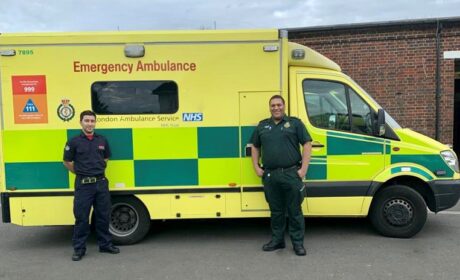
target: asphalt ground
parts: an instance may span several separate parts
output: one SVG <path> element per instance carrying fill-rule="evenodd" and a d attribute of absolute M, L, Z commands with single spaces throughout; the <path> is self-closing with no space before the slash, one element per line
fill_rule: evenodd
<path fill-rule="evenodd" d="M 99 254 L 95 236 L 89 238 L 87 255 L 79 262 L 71 262 L 71 244 L 72 226 L 44 227 L 21 227 L 10 224 L 0 224 L 0 279 L 167 279 L 246 279 L 250 280 L 291 279 L 460 279 L 460 205 L 452 209 L 438 214 L 430 214 L 423 230 L 412 239 L 398 239 L 382 237 L 375 232 L 367 219 L 346 219 L 308 218 L 305 242 L 307 257 L 299 257 L 294 254 L 289 243 L 285 249 L 272 252 L 263 252 L 260 247 L 270 239 L 269 219 L 189 220 L 154 222 L 151 231 L 145 240 L 139 244 L 122 247 L 119 255 Z"/>

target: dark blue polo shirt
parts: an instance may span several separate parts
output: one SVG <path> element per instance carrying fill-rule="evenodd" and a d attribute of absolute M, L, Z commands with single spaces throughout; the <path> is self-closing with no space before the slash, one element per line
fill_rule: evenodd
<path fill-rule="evenodd" d="M 284 116 L 282 120 L 277 125 L 271 117 L 270 118 L 263 120 L 259 123 L 252 136 L 251 142 L 256 148 L 260 148 L 261 150 L 262 163 L 265 168 L 273 169 L 278 168 L 286 168 L 300 164 L 302 157 L 300 149 L 300 146 L 312 141 L 311 137 L 308 132 L 305 126 L 299 118 Z"/>
<path fill-rule="evenodd" d="M 74 162 L 74 169 L 76 174 L 82 176 L 96 176 L 103 175 L 106 167 L 105 159 L 108 159 L 111 155 L 110 148 L 108 142 L 104 136 L 94 133 L 93 139 L 89 140 L 83 132 L 80 135 L 73 138 L 69 141 L 66 144 L 63 157 L 64 161 Z"/>

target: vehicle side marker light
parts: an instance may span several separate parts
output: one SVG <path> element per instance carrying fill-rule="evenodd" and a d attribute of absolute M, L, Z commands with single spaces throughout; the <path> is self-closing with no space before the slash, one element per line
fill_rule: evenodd
<path fill-rule="evenodd" d="M 126 57 L 134 58 L 143 57 L 145 54 L 145 49 L 144 45 L 136 44 L 127 44 L 126 46 L 125 44 L 124 52 Z"/>
<path fill-rule="evenodd" d="M 14 50 L 0 50 L 0 55 L 3 56 L 14 56 L 16 55 L 16 51 Z"/>
<path fill-rule="evenodd" d="M 267 45 L 263 46 L 264 53 L 265 52 L 275 52 L 279 50 L 279 47 L 276 45 Z"/>
<path fill-rule="evenodd" d="M 305 58 L 305 51 L 302 49 L 296 49 L 292 50 L 292 59 L 299 60 L 301 60 Z"/>

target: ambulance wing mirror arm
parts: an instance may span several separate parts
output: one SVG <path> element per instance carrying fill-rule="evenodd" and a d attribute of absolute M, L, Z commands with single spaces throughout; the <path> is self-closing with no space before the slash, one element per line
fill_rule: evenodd
<path fill-rule="evenodd" d="M 385 117 L 385 111 L 382 109 L 378 109 L 377 116 L 377 121 L 376 125 L 375 134 L 377 136 L 384 136 L 386 132 Z"/>

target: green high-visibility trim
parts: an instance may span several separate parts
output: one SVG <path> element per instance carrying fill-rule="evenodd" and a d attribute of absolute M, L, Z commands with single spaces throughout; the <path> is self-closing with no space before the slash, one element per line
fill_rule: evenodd
<path fill-rule="evenodd" d="M 420 175 L 424 177 L 429 181 L 433 180 L 435 178 L 426 172 L 416 167 L 412 167 L 408 166 L 406 167 L 395 167 L 391 169 L 391 174 L 395 174 L 403 172 L 402 168 L 410 168 L 410 172 L 412 172 Z"/>
<path fill-rule="evenodd" d="M 437 177 L 453 177 L 454 172 L 445 162 L 440 155 L 391 155 L 391 162 L 392 164 L 408 162 L 409 163 L 414 163 L 422 166 L 426 168 L 435 174 L 437 174 L 437 171 L 445 171 L 445 175 L 437 175 Z"/>
<path fill-rule="evenodd" d="M 337 131 L 327 131 L 327 135 L 330 136 L 336 136 L 343 137 L 360 140 L 371 141 L 380 143 L 384 143 L 386 139 L 375 137 L 362 135 L 350 133 L 346 133 Z"/>
<path fill-rule="evenodd" d="M 106 137 L 112 152 L 111 160 L 133 160 L 133 146 L 132 129 L 95 129 L 96 133 Z M 68 129 L 67 134 L 68 140 L 72 139 L 72 138 L 81 134 L 82 130 L 80 129 Z"/>
<path fill-rule="evenodd" d="M 317 157 L 313 157 L 311 158 L 306 177 L 309 180 L 323 180 L 327 179 L 327 157 L 325 156 L 319 156 Z"/>
<path fill-rule="evenodd" d="M 62 162 L 37 162 L 33 163 L 5 163 L 6 187 L 8 189 L 14 188 L 18 190 L 37 189 L 64 189 L 69 188 L 68 172 L 64 167 Z"/>
<path fill-rule="evenodd" d="M 242 126 L 241 129 L 241 154 L 243 158 L 245 156 L 245 152 L 246 146 L 250 141 L 253 133 L 256 128 L 256 126 Z"/>
<path fill-rule="evenodd" d="M 198 185 L 198 159 L 185 159 L 181 160 L 134 160 L 135 187 L 154 186 L 182 186 L 186 185 L 191 186 Z"/>
<path fill-rule="evenodd" d="M 198 158 L 226 158 L 239 157 L 239 127 L 198 127 Z"/>
<path fill-rule="evenodd" d="M 385 140 L 385 154 L 390 155 L 392 150 L 391 147 L 391 141 L 387 140 Z"/>
<path fill-rule="evenodd" d="M 369 153 L 378 153 L 383 154 L 383 141 L 382 139 L 366 137 L 349 137 L 349 135 L 341 134 L 333 132 L 328 132 L 327 143 L 327 155 L 359 155 Z"/>

